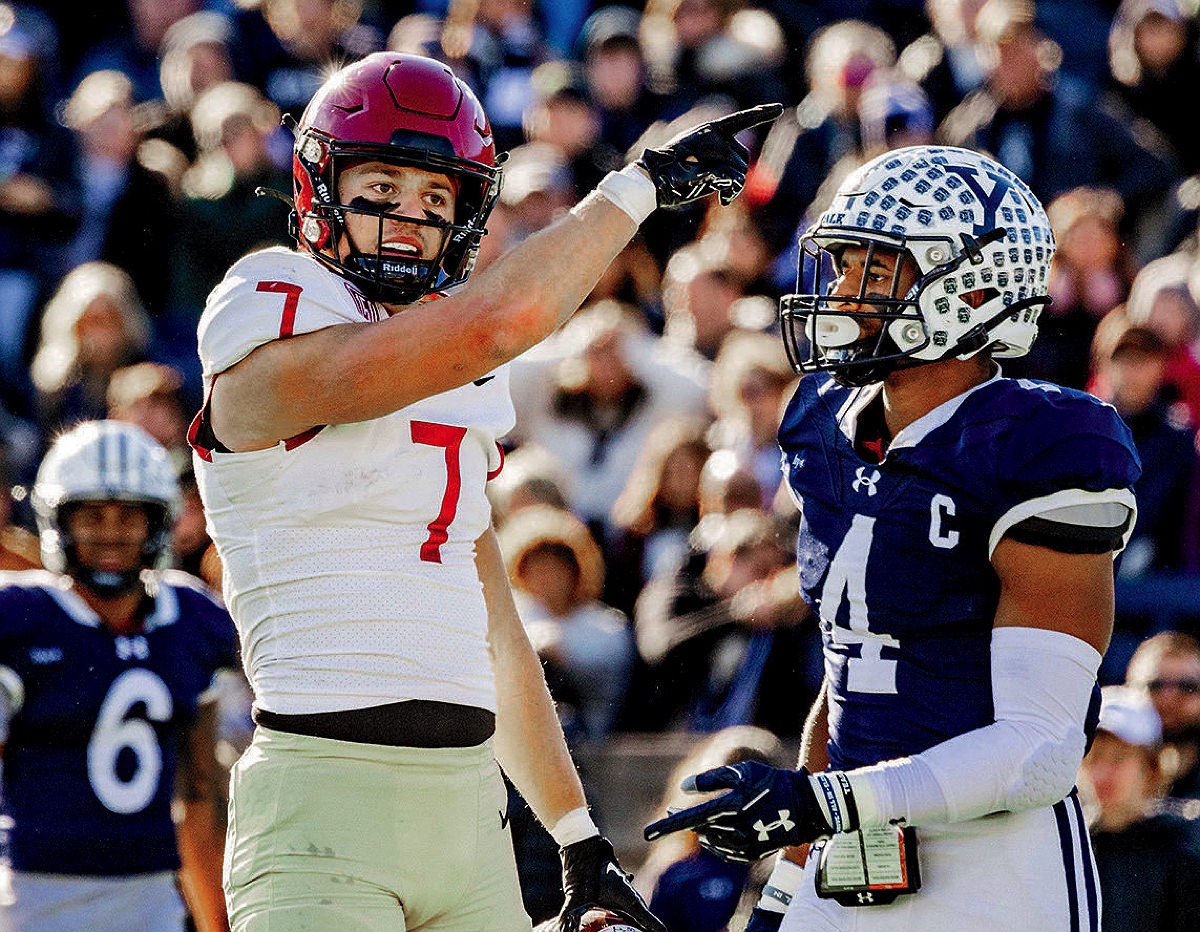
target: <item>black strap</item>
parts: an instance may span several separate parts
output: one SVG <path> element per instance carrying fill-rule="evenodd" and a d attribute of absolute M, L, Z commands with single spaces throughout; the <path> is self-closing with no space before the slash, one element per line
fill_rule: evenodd
<path fill-rule="evenodd" d="M 410 700 L 360 709 L 294 715 L 276 713 L 254 706 L 253 719 L 259 725 L 282 732 L 336 740 L 389 746 L 430 748 L 475 747 L 489 739 L 495 732 L 495 715 L 491 711 L 476 707 L 430 700 Z"/>

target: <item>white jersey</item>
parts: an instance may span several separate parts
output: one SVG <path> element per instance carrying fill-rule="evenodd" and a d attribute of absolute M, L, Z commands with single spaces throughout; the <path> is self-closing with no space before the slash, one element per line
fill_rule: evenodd
<path fill-rule="evenodd" d="M 195 466 L 209 532 L 222 559 L 224 596 L 238 628 L 246 671 L 260 707 L 283 714 L 337 711 L 411 699 L 439 700 L 496 710 L 494 683 L 486 647 L 486 609 L 474 558 L 474 543 L 491 522 L 485 482 L 499 472 L 503 457 L 497 442 L 514 424 L 506 366 L 483 378 L 370 421 L 321 427 L 262 451 L 223 454 L 196 446 Z M 199 350 L 207 387 L 224 371 L 266 342 L 339 324 L 382 320 L 386 312 L 308 255 L 276 247 L 249 254 L 234 265 L 210 296 L 199 326 Z"/>

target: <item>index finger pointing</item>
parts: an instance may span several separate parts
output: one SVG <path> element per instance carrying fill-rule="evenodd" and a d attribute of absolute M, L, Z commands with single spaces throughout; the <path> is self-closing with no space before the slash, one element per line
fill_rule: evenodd
<path fill-rule="evenodd" d="M 725 795 L 673 813 L 646 826 L 644 830 L 644 836 L 647 841 L 652 841 L 668 834 L 702 825 L 715 815 L 729 811 Z"/>
<path fill-rule="evenodd" d="M 783 111 L 783 104 L 775 103 L 758 106 L 733 113 L 710 123 L 710 128 L 717 131 L 731 136 L 751 127 L 775 120 Z"/>

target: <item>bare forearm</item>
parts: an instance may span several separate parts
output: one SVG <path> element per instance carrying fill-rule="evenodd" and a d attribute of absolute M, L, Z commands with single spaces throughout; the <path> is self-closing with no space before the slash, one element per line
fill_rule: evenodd
<path fill-rule="evenodd" d="M 829 736 L 828 727 L 828 680 L 823 680 L 821 688 L 805 722 L 799 756 L 799 765 L 814 773 L 826 770 L 829 765 L 827 746 Z M 809 846 L 805 844 L 784 849 L 781 853 L 782 857 L 796 864 L 803 865 L 807 858 Z"/>
<path fill-rule="evenodd" d="M 497 699 L 497 725 L 494 746 L 498 762 L 545 826 L 552 827 L 562 816 L 586 804 L 583 790 L 571 759 L 538 658 L 528 640 L 511 595 L 495 535 L 490 529 L 476 543 L 476 558 L 488 612 L 489 646 L 493 662 Z"/>
<path fill-rule="evenodd" d="M 199 932 L 225 932 L 229 928 L 221 882 L 225 829 L 219 801 L 211 799 L 183 800 L 183 818 L 176 827 L 181 861 L 181 885 L 194 922 Z"/>

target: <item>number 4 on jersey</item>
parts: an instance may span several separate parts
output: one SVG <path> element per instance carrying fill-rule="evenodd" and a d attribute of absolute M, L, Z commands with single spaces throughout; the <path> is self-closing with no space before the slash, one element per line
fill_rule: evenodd
<path fill-rule="evenodd" d="M 871 548 L 875 518 L 859 514 L 855 516 L 846 535 L 829 565 L 821 594 L 821 614 L 832 626 L 832 637 L 835 644 L 844 647 L 859 645 L 859 656 L 847 658 L 847 690 L 860 693 L 896 694 L 896 660 L 882 658 L 882 647 L 899 647 L 899 641 L 889 635 L 870 632 L 866 595 L 866 570 Z M 838 625 L 838 620 L 843 600 L 849 601 L 848 627 Z"/>

